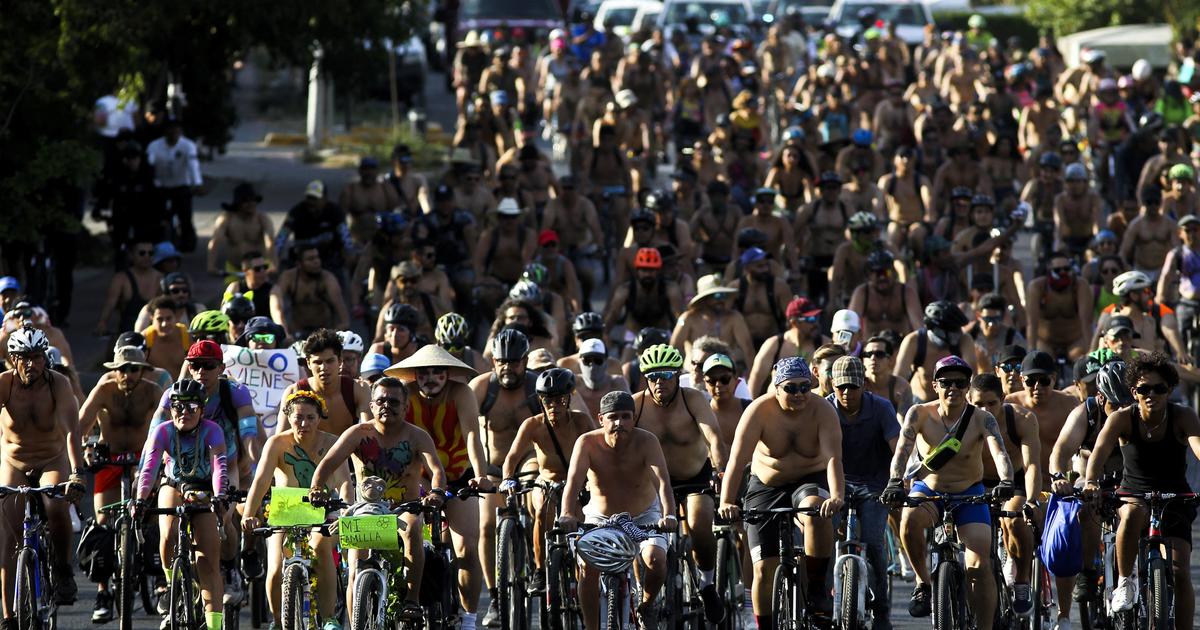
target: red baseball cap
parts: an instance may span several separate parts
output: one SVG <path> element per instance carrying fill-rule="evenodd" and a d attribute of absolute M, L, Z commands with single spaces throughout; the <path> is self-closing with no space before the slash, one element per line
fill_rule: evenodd
<path fill-rule="evenodd" d="M 191 345 L 186 356 L 186 360 L 203 359 L 209 359 L 219 361 L 223 361 L 223 354 L 219 344 L 211 340 L 202 340 L 196 342 Z"/>
<path fill-rule="evenodd" d="M 559 243 L 559 237 L 556 231 L 552 229 L 544 229 L 539 233 L 538 240 L 539 246 L 544 246 L 551 242 L 555 243 Z"/>
<path fill-rule="evenodd" d="M 786 318 L 803 317 L 809 317 L 819 315 L 822 311 L 806 297 L 795 297 L 787 305 L 785 312 Z"/>

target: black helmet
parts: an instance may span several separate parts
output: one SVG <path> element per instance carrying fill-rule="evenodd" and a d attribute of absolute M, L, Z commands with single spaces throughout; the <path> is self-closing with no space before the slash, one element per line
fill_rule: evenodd
<path fill-rule="evenodd" d="M 222 311 L 231 321 L 238 322 L 246 322 L 257 314 L 253 302 L 249 299 L 242 295 L 236 295 L 222 305 Z"/>
<path fill-rule="evenodd" d="M 651 327 L 647 327 L 641 329 L 636 336 L 634 343 L 636 349 L 639 354 L 647 348 L 654 345 L 664 344 L 668 344 L 670 339 L 670 332 L 664 329 Z"/>
<path fill-rule="evenodd" d="M 646 196 L 643 205 L 645 209 L 656 212 L 659 211 L 669 211 L 674 209 L 674 200 L 673 196 L 661 190 L 656 189 L 649 192 Z"/>
<path fill-rule="evenodd" d="M 420 320 L 420 314 L 413 306 L 402 303 L 393 303 L 386 309 L 384 319 L 385 323 L 404 326 L 411 331 L 415 329 Z"/>
<path fill-rule="evenodd" d="M 957 330 L 968 323 L 967 318 L 955 303 L 947 300 L 939 300 L 926 305 L 924 312 L 924 322 L 927 328 L 949 330 Z"/>
<path fill-rule="evenodd" d="M 737 233 L 737 246 L 740 248 L 746 248 L 763 245 L 768 241 L 767 234 L 756 228 L 744 228 Z"/>
<path fill-rule="evenodd" d="M 887 249 L 877 249 L 869 254 L 866 261 L 867 269 L 871 271 L 879 271 L 893 268 L 895 258 Z"/>
<path fill-rule="evenodd" d="M 980 193 L 973 196 L 971 202 L 972 207 L 979 206 L 994 207 L 995 203 L 993 197 L 989 195 Z"/>
<path fill-rule="evenodd" d="M 970 200 L 973 196 L 973 191 L 968 187 L 963 186 L 953 187 L 951 194 L 951 199 L 966 199 Z"/>
<path fill-rule="evenodd" d="M 492 354 L 495 359 L 503 361 L 515 361 L 523 359 L 528 355 L 530 347 L 528 337 L 523 333 L 515 329 L 507 328 L 498 332 L 492 341 Z"/>
<path fill-rule="evenodd" d="M 206 390 L 203 384 L 198 381 L 187 379 L 182 379 L 173 384 L 170 391 L 170 400 L 175 401 L 191 401 L 203 404 L 207 398 Z"/>
<path fill-rule="evenodd" d="M 1135 402 L 1125 377 L 1126 365 L 1123 361 L 1112 361 L 1102 366 L 1097 373 L 1096 381 L 1098 391 L 1116 406 L 1121 407 L 1131 405 Z"/>
<path fill-rule="evenodd" d="M 602 316 L 598 313 L 589 311 L 581 313 L 575 317 L 572 326 L 573 332 L 577 335 L 587 332 L 602 332 L 604 329 L 604 322 Z"/>
<path fill-rule="evenodd" d="M 1039 166 L 1057 169 L 1061 168 L 1062 164 L 1062 158 L 1055 152 L 1049 152 L 1043 153 L 1039 159 Z"/>
<path fill-rule="evenodd" d="M 575 387 L 575 374 L 569 370 L 558 367 L 551 367 L 540 373 L 536 380 L 536 393 L 545 396 L 558 396 L 570 394 Z"/>

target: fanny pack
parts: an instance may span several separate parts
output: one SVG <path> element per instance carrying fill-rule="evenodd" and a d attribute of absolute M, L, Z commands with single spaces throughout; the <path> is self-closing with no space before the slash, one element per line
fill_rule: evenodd
<path fill-rule="evenodd" d="M 967 429 L 969 421 L 973 414 L 974 409 L 973 405 L 968 404 L 958 422 L 958 427 L 952 436 L 948 434 L 943 440 L 926 455 L 922 461 L 922 465 L 927 469 L 935 472 L 945 465 L 958 454 L 962 446 L 961 441 Z"/>

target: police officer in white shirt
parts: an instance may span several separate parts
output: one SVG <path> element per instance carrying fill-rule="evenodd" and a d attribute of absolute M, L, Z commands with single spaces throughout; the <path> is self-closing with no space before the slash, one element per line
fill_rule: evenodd
<path fill-rule="evenodd" d="M 197 148 L 194 142 L 184 136 L 178 119 L 168 118 L 165 123 L 164 136 L 150 143 L 147 149 L 147 158 L 155 173 L 155 183 L 167 205 L 168 216 L 178 218 L 178 247 L 183 252 L 193 252 L 196 245 L 196 234 L 192 216 L 192 195 L 201 192 L 203 181 L 200 169 Z"/>

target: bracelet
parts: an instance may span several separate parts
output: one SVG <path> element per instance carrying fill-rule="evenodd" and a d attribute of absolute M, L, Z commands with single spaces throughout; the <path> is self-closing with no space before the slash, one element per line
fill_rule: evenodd
<path fill-rule="evenodd" d="M 1051 473 L 1049 478 L 1053 481 L 1065 480 L 1066 476 L 1061 473 Z"/>

